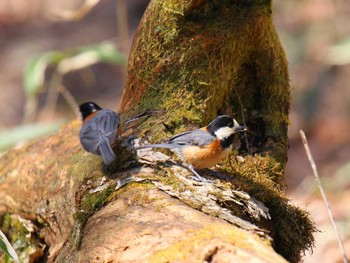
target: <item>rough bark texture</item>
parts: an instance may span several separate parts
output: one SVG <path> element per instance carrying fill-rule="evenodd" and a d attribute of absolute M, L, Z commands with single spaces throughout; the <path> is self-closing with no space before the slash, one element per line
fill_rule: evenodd
<path fill-rule="evenodd" d="M 231 155 L 217 170 L 215 177 L 204 171 L 203 176 L 216 180 L 211 184 L 200 184 L 186 178 L 188 173 L 175 165 L 169 157 L 157 152 L 138 153 L 138 162 L 133 151 L 120 145 L 115 148 L 118 158 L 109 170 L 103 169 L 100 157 L 85 153 L 79 144 L 78 135 L 80 123 L 74 122 L 62 128 L 60 132 L 48 138 L 11 151 L 0 158 L 0 212 L 2 216 L 2 228 L 12 241 L 20 244 L 21 259 L 44 260 L 51 262 L 271 262 L 299 261 L 301 253 L 312 246 L 314 227 L 307 212 L 289 203 L 281 187 L 287 154 L 287 128 L 289 104 L 289 84 L 285 57 L 272 23 L 271 2 L 264 0 L 195 0 L 189 1 L 167 0 L 152 0 L 141 22 L 133 44 L 129 62 L 128 77 L 121 104 L 121 112 L 126 134 L 138 135 L 142 139 L 156 141 L 188 128 L 205 124 L 219 114 L 234 114 L 241 123 L 244 118 L 251 131 L 245 149 L 257 154 L 236 158 L 237 153 Z"/>
<path fill-rule="evenodd" d="M 267 243 L 248 232 L 228 224 L 223 221 L 194 210 L 181 202 L 150 186 L 146 187 L 141 185 L 130 185 L 114 200 L 97 212 L 90 218 L 85 226 L 81 250 L 71 253 L 60 259 L 64 262 L 76 262 L 84 257 L 85 262 L 115 262 L 117 257 L 118 262 L 203 262 L 211 257 L 213 261 L 222 262 L 242 262 L 242 258 L 247 257 L 251 258 L 258 262 L 286 262 L 281 256 L 276 255 Z M 109 229 L 108 235 L 102 235 Z M 91 240 L 99 240 L 99 242 L 91 242 Z"/>

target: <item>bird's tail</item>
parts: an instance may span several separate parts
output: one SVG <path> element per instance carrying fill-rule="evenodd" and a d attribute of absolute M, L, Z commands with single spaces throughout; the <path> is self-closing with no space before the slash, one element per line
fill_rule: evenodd
<path fill-rule="evenodd" d="M 106 165 L 108 165 L 112 163 L 116 158 L 116 156 L 114 152 L 111 147 L 111 146 L 107 137 L 102 137 L 104 138 L 100 138 L 99 147 L 100 152 L 102 157 L 105 164 Z"/>
<path fill-rule="evenodd" d="M 153 148 L 165 148 L 170 149 L 174 148 L 174 145 L 170 144 L 148 144 L 146 145 L 136 146 L 135 148 L 136 150 L 140 149 Z"/>

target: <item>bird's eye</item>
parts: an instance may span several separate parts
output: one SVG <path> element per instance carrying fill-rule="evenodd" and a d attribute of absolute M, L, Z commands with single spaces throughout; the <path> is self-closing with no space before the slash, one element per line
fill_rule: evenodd
<path fill-rule="evenodd" d="M 229 128 L 233 128 L 233 123 L 229 123 L 228 126 Z"/>

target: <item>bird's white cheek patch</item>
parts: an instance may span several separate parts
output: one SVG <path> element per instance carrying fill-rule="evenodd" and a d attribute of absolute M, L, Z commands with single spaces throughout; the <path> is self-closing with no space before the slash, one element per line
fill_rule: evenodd
<path fill-rule="evenodd" d="M 216 131 L 215 132 L 216 137 L 220 139 L 220 140 L 228 137 L 234 133 L 234 129 L 232 128 L 227 127 L 223 127 L 221 128 Z"/>

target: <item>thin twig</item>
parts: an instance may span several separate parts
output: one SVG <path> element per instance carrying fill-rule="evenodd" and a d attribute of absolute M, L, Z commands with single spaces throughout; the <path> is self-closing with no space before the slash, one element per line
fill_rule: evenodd
<path fill-rule="evenodd" d="M 32 97 L 27 98 L 25 105 L 23 118 L 22 123 L 25 124 L 34 122 L 35 118 L 37 114 L 38 106 L 38 97 L 36 96 Z"/>
<path fill-rule="evenodd" d="M 235 92 L 238 99 L 239 104 L 240 104 L 242 119 L 243 125 L 246 126 L 246 124 L 244 114 L 244 108 L 241 100 L 239 95 L 237 91 L 237 89 L 234 89 Z M 249 145 L 247 133 L 244 133 L 244 136 L 245 140 L 248 153 L 249 154 L 251 154 L 251 151 Z"/>
<path fill-rule="evenodd" d="M 129 46 L 129 39 L 128 20 L 126 2 L 125 0 L 116 0 L 116 4 L 117 22 L 118 34 L 120 49 L 126 57 L 128 56 Z M 127 70 L 125 66 L 122 71 L 123 82 L 125 82 L 127 73 Z"/>
<path fill-rule="evenodd" d="M 46 117 L 49 119 L 51 119 L 53 115 L 57 104 L 58 98 L 58 92 L 57 88 L 60 84 L 62 81 L 62 75 L 59 73 L 55 71 L 48 85 L 48 93 L 44 107 L 44 111 L 46 112 Z"/>
<path fill-rule="evenodd" d="M 75 114 L 77 119 L 80 119 L 80 113 L 78 109 L 79 109 L 79 106 L 77 102 L 73 96 L 69 91 L 70 90 L 66 89 L 62 84 L 57 87 L 58 92 L 62 95 L 69 105 Z"/>
<path fill-rule="evenodd" d="M 163 113 L 163 111 L 157 110 L 151 110 L 149 111 L 148 111 L 141 113 L 126 120 L 124 124 L 127 125 L 130 123 L 137 121 L 142 118 L 146 118 L 152 116 L 157 116 L 155 115 Z"/>
<path fill-rule="evenodd" d="M 80 7 L 76 10 L 56 10 L 52 12 L 51 13 L 52 16 L 59 18 L 63 20 L 70 21 L 76 21 L 80 20 L 86 16 L 100 1 L 101 0 L 85 0 L 82 5 L 81 7 Z"/>
<path fill-rule="evenodd" d="M 325 204 L 332 224 L 337 236 L 338 244 L 342 253 L 342 255 L 344 263 L 348 263 L 347 257 L 346 254 L 343 243 L 340 236 L 338 229 L 335 222 L 334 218 L 329 201 L 328 200 L 325 193 L 321 182 L 318 173 L 316 165 L 311 153 L 305 134 L 301 129 L 300 131 L 300 135 L 307 155 L 313 171 L 316 180 Z"/>

